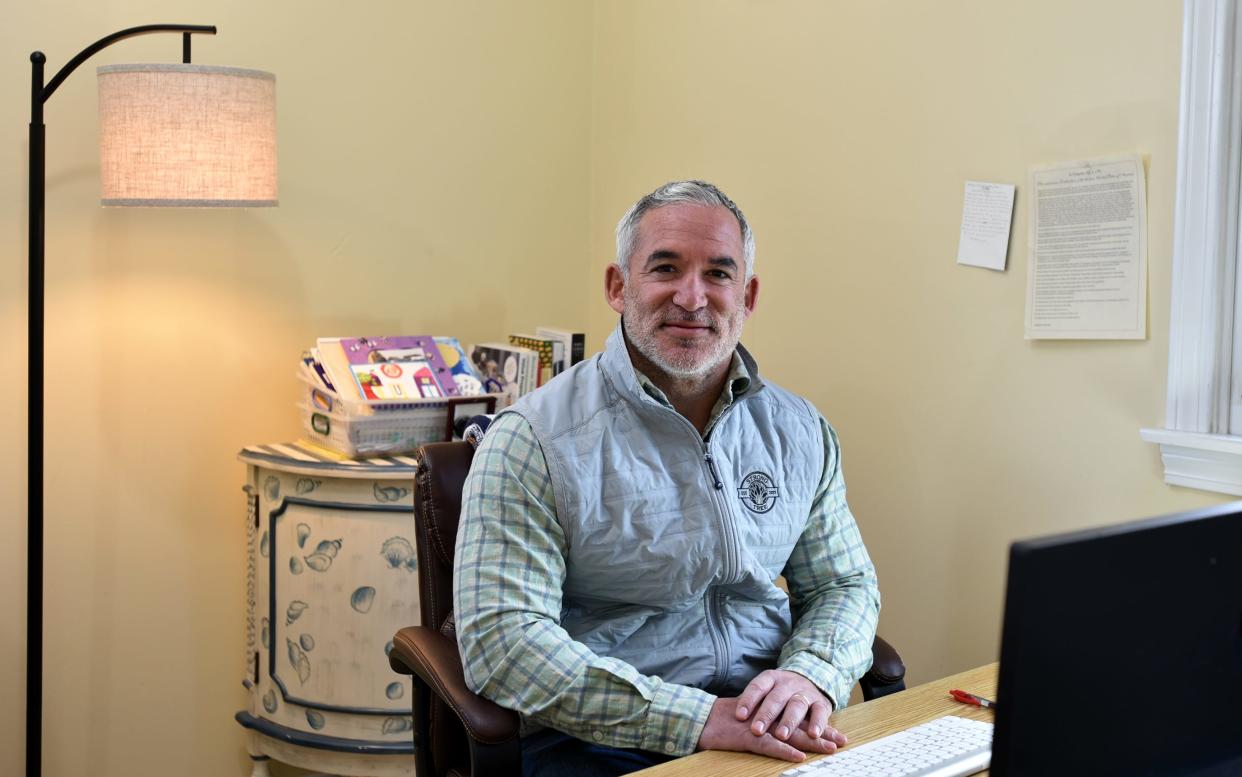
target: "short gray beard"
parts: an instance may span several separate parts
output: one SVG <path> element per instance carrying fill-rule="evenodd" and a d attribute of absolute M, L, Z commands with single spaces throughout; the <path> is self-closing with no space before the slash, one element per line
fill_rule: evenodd
<path fill-rule="evenodd" d="M 670 377 L 679 380 L 700 380 L 706 377 L 717 364 L 711 363 L 692 365 L 674 363 L 664 358 L 657 345 L 653 335 L 649 336 L 641 333 L 635 332 L 623 317 L 623 323 L 626 335 L 630 342 L 641 355 Z"/>
<path fill-rule="evenodd" d="M 722 339 L 719 343 L 718 353 L 708 355 L 701 364 L 676 363 L 666 359 L 659 349 L 654 330 L 650 335 L 635 331 L 630 321 L 623 316 L 622 321 L 624 331 L 629 341 L 642 356 L 670 377 L 679 381 L 701 381 L 724 361 L 729 358 L 736 347 L 736 343 L 727 343 Z M 637 300 L 632 296 L 628 283 L 624 291 L 627 307 L 637 308 Z M 712 323 L 719 335 L 722 325 L 730 322 L 716 321 Z M 691 320 L 703 322 L 702 319 L 690 318 Z"/>

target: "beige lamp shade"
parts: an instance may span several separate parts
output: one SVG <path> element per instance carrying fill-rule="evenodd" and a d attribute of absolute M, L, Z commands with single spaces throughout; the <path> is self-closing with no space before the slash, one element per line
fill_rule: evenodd
<path fill-rule="evenodd" d="M 275 76 L 261 71 L 189 64 L 110 65 L 98 68 L 102 196 L 102 205 L 141 206 L 256 207 L 277 205 Z"/>

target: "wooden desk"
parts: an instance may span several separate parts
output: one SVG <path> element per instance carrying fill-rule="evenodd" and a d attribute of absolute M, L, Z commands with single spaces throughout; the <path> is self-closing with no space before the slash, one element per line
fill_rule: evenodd
<path fill-rule="evenodd" d="M 948 694 L 948 689 L 959 688 L 989 698 L 995 698 L 998 665 L 993 663 L 875 700 L 852 706 L 833 714 L 830 723 L 848 736 L 851 747 L 947 714 L 994 723 L 993 711 L 955 702 Z M 701 777 L 705 775 L 720 775 L 730 777 L 775 777 L 795 764 L 752 754 L 718 751 L 705 751 L 636 773 L 645 777 Z M 832 756 L 810 756 L 809 760 Z"/>

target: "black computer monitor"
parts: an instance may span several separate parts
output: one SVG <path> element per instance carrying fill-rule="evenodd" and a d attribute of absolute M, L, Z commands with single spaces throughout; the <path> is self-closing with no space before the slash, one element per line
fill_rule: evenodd
<path fill-rule="evenodd" d="M 1129 777 L 1177 775 L 1242 775 L 1242 502 L 1165 517 L 1014 543 L 1010 551 L 991 772 L 999 777 L 1033 775 L 1122 775 Z"/>

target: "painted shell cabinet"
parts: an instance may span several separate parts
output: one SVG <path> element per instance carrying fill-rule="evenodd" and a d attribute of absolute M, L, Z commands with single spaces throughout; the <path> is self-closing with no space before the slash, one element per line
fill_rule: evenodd
<path fill-rule="evenodd" d="M 395 631 L 420 622 L 413 522 L 414 458 L 397 456 L 344 462 L 312 446 L 292 443 L 246 447 L 238 456 L 246 465 L 247 594 L 243 684 L 248 690 L 249 706 L 234 717 L 248 731 L 247 746 L 254 763 L 253 777 L 266 776 L 269 758 L 310 770 L 332 774 L 382 777 L 414 774 L 410 680 L 391 671 L 387 657 Z"/>

